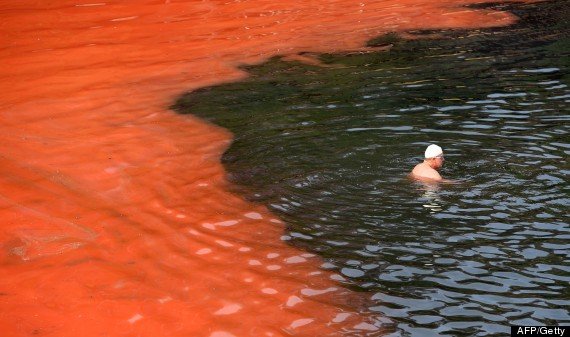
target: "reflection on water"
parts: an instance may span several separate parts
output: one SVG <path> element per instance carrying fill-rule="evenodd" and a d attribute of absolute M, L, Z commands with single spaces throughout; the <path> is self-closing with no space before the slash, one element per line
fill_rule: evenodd
<path fill-rule="evenodd" d="M 443 201 L 440 197 L 439 194 L 441 188 L 439 183 L 422 182 L 418 182 L 419 189 L 422 193 L 421 197 L 424 201 L 423 207 L 427 209 L 432 213 L 442 211 L 442 207 Z"/>
<path fill-rule="evenodd" d="M 371 41 L 371 45 L 393 46 L 385 53 L 322 54 L 319 59 L 326 67 L 274 59 L 265 64 L 247 68 L 252 77 L 246 81 L 200 90 L 182 97 L 175 108 L 182 112 L 192 112 L 232 131 L 237 136 L 222 159 L 237 190 L 251 200 L 265 204 L 287 222 L 289 232 L 281 239 L 325 257 L 324 269 L 336 271 L 346 286 L 372 295 L 371 312 L 390 318 L 397 326 L 392 336 L 501 336 L 508 332 L 510 324 L 544 325 L 569 323 L 568 301 L 570 258 L 568 211 L 569 100 L 568 77 L 568 7 L 564 0 L 513 8 L 525 21 L 506 29 L 462 31 L 410 31 L 406 36 L 426 38 L 403 42 L 394 34 Z M 421 159 L 425 146 L 434 142 L 444 147 L 446 162 L 441 175 L 461 182 L 436 186 L 417 183 L 404 178 Z"/>

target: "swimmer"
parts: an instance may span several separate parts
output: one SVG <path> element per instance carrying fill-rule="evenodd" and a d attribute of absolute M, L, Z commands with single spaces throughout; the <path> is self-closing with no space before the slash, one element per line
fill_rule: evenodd
<path fill-rule="evenodd" d="M 433 144 L 429 145 L 425 151 L 425 158 L 423 162 L 415 166 L 413 170 L 410 175 L 414 179 L 425 181 L 437 181 L 439 182 L 444 180 L 438 172 L 438 170 L 443 166 L 444 160 L 442 148 L 437 145 Z"/>

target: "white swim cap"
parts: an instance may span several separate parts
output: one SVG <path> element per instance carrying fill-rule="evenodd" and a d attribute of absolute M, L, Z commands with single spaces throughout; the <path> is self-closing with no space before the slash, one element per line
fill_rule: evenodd
<path fill-rule="evenodd" d="M 443 154 L 443 151 L 441 147 L 437 145 L 433 144 L 430 144 L 425 151 L 425 157 L 426 159 L 433 158 L 439 156 Z"/>

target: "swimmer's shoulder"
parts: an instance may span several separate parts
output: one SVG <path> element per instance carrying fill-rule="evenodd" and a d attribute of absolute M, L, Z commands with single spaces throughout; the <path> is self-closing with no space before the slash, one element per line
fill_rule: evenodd
<path fill-rule="evenodd" d="M 410 177 L 414 179 L 420 180 L 431 181 L 443 181 L 443 179 L 439 173 L 438 172 L 427 165 L 421 163 L 417 165 L 416 165 L 410 174 Z"/>
<path fill-rule="evenodd" d="M 427 166 L 423 163 L 418 163 L 413 169 L 411 173 L 411 175 L 418 175 L 421 171 L 425 170 L 425 167 L 423 166 Z"/>

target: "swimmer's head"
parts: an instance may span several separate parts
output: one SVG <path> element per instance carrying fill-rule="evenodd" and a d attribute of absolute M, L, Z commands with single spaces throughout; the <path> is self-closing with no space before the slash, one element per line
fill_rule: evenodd
<path fill-rule="evenodd" d="M 430 144 L 425 151 L 425 158 L 427 159 L 432 158 L 443 155 L 443 151 L 441 147 L 437 145 L 433 144 Z"/>
<path fill-rule="evenodd" d="M 433 144 L 430 144 L 425 151 L 425 162 L 433 168 L 437 170 L 443 166 L 444 159 L 443 155 L 443 151 L 441 147 L 437 145 Z"/>

